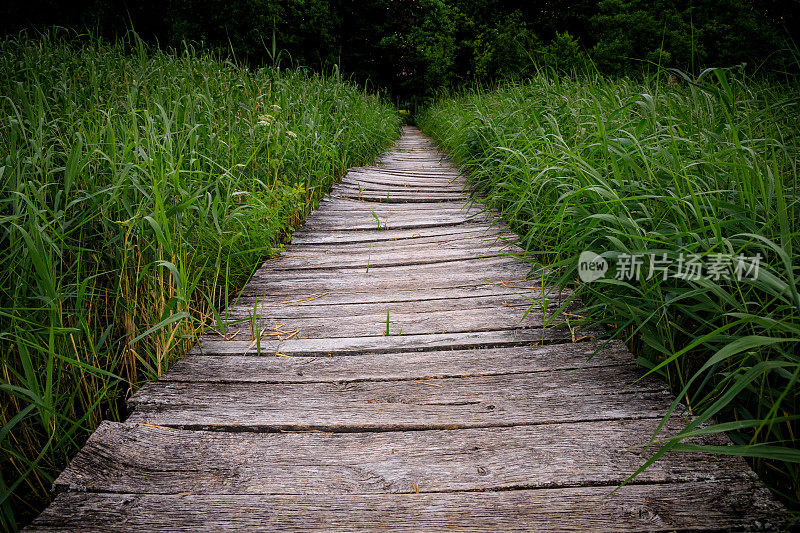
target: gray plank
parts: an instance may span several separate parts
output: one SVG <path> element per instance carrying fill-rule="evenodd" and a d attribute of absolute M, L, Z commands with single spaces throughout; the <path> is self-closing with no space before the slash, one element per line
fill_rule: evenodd
<path fill-rule="evenodd" d="M 518 259 L 506 257 L 491 257 L 460 260 L 458 266 L 448 263 L 407 266 L 391 266 L 372 268 L 367 272 L 361 268 L 351 268 L 329 269 L 319 272 L 298 271 L 294 273 L 273 270 L 269 268 L 260 268 L 252 277 L 251 284 L 270 280 L 307 280 L 321 283 L 349 278 L 356 278 L 360 281 L 393 281 L 399 290 L 403 287 L 398 280 L 416 280 L 429 282 L 432 287 L 441 282 L 461 280 L 468 277 L 474 280 L 476 285 L 481 284 L 486 279 L 501 281 L 511 279 L 517 280 L 525 278 L 530 267 L 521 263 Z M 268 267 L 270 262 L 263 264 Z"/>
<path fill-rule="evenodd" d="M 266 355 L 281 354 L 291 356 L 323 356 L 331 354 L 346 355 L 369 352 L 380 353 L 407 351 L 428 351 L 440 349 L 470 349 L 528 345 L 532 346 L 543 343 L 566 342 L 595 337 L 597 332 L 577 330 L 570 330 L 565 327 L 548 327 L 543 329 L 536 328 L 528 329 L 498 330 L 430 334 L 344 337 L 328 338 L 296 338 L 290 330 L 280 329 L 285 333 L 273 332 L 277 335 L 269 335 L 265 332 L 259 341 L 232 339 L 227 340 L 216 336 L 205 336 L 189 353 L 195 354 Z"/>
<path fill-rule="evenodd" d="M 386 215 L 378 216 L 380 222 L 374 218 L 370 212 L 365 210 L 364 212 L 352 213 L 337 213 L 325 214 L 321 213 L 313 215 L 307 219 L 304 228 L 308 230 L 330 231 L 335 230 L 371 230 L 404 229 L 440 226 L 452 226 L 466 223 L 481 224 L 488 228 L 490 224 L 482 213 L 467 213 L 463 212 L 441 213 L 431 210 L 426 210 L 424 215 L 399 213 L 395 215 Z"/>
<path fill-rule="evenodd" d="M 396 191 L 403 194 L 423 196 L 429 194 L 445 194 L 449 196 L 448 200 L 452 201 L 455 196 L 460 196 L 463 191 L 463 187 L 455 184 L 447 185 L 414 185 L 408 182 L 404 183 L 398 182 L 394 184 L 383 184 L 345 178 L 332 188 L 332 192 L 346 191 L 350 192 L 386 194 L 387 191 Z M 462 198 L 466 198 L 465 194 Z"/>
<path fill-rule="evenodd" d="M 292 244 L 327 244 L 348 243 L 393 241 L 420 238 L 443 236 L 447 237 L 463 235 L 500 237 L 517 241 L 517 236 L 505 230 L 501 225 L 493 224 L 487 228 L 486 224 L 467 223 L 450 226 L 442 226 L 423 228 L 377 230 L 377 222 L 375 227 L 367 230 L 352 231 L 348 230 L 339 230 L 311 231 L 305 228 L 301 228 L 293 233 L 291 240 Z"/>
<path fill-rule="evenodd" d="M 388 308 L 373 314 L 347 314 L 329 308 L 327 316 L 309 317 L 298 317 L 273 311 L 253 309 L 230 315 L 234 320 L 245 320 L 235 327 L 238 332 L 237 341 L 251 341 L 254 334 L 261 332 L 261 336 L 288 337 L 283 332 L 290 331 L 293 338 L 306 339 L 330 339 L 354 337 L 379 337 L 385 334 L 388 327 L 390 335 L 420 335 L 510 330 L 534 330 L 535 335 L 546 325 L 564 324 L 564 319 L 554 313 L 558 308 L 557 302 L 533 310 L 525 316 L 524 309 L 505 307 L 419 311 L 413 310 L 391 312 Z M 211 333 L 201 337 L 200 343 L 216 338 L 217 334 Z"/>
<path fill-rule="evenodd" d="M 630 364 L 634 359 L 626 348 L 615 340 L 607 344 L 600 342 L 587 342 L 549 345 L 467 350 L 449 350 L 418 352 L 353 354 L 347 357 L 298 357 L 187 355 L 178 360 L 160 381 L 208 382 L 300 383 L 424 379 L 529 373 Z"/>
<path fill-rule="evenodd" d="M 472 204 L 459 197 L 454 197 L 452 201 L 446 202 L 425 203 L 421 202 L 407 205 L 395 204 L 378 204 L 343 198 L 334 198 L 322 199 L 315 213 L 322 212 L 339 212 L 343 213 L 374 210 L 379 213 L 384 212 L 396 213 L 400 212 L 407 213 L 419 213 L 434 210 L 444 212 L 455 212 L 470 211 L 481 212 L 486 210 L 484 206 L 477 204 Z"/>
<path fill-rule="evenodd" d="M 432 164 L 426 165 L 424 169 L 417 163 L 410 165 L 399 165 L 396 161 L 382 165 L 378 165 L 367 167 L 353 167 L 349 169 L 349 172 L 383 175 L 388 175 L 400 177 L 425 178 L 445 178 L 449 179 L 458 178 L 463 178 L 467 175 L 460 170 L 453 166 L 444 165 Z"/>
<path fill-rule="evenodd" d="M 493 305 L 474 302 L 487 302 L 496 301 L 498 305 L 526 306 L 532 304 L 540 305 L 540 301 L 568 298 L 572 295 L 571 291 L 562 289 L 559 293 L 556 288 L 531 286 L 533 282 L 521 281 L 516 283 L 475 285 L 466 287 L 428 288 L 421 290 L 400 290 L 363 293 L 346 291 L 311 293 L 302 298 L 298 295 L 280 297 L 267 294 L 243 296 L 230 306 L 230 310 L 241 314 L 253 309 L 257 300 L 259 309 L 278 309 L 308 307 L 312 310 L 297 310 L 298 316 L 328 316 L 331 312 L 325 308 L 331 306 L 340 306 L 341 312 L 346 313 L 352 308 L 357 315 L 361 305 L 366 306 L 366 313 L 390 310 L 397 306 L 419 305 L 421 309 L 441 304 L 441 308 L 474 308 Z"/>
<path fill-rule="evenodd" d="M 329 195 L 334 198 L 349 198 L 379 203 L 413 203 L 420 202 L 427 203 L 439 201 L 452 201 L 452 194 L 448 193 L 436 193 L 414 194 L 408 193 L 401 191 L 392 191 L 385 193 L 373 193 L 344 190 L 334 190 Z"/>
<path fill-rule="evenodd" d="M 281 495 L 158 495 L 75 493 L 60 494 L 53 503 L 32 525 L 31 531 L 179 531 L 194 532 L 199 530 L 272 531 L 388 530 L 395 531 L 610 531 L 614 532 L 773 529 L 785 523 L 765 488 L 747 480 L 717 482 L 628 485 L 609 497 L 610 487 L 590 487 L 426 494 L 393 494 L 308 496 Z"/>
<path fill-rule="evenodd" d="M 465 180 L 456 178 L 449 179 L 417 178 L 406 176 L 400 176 L 393 178 L 386 175 L 359 173 L 350 172 L 343 177 L 340 183 L 347 186 L 354 186 L 360 189 L 365 188 L 370 188 L 376 190 L 385 190 L 388 188 L 402 188 L 416 191 L 443 192 L 451 192 L 455 194 L 460 194 L 464 192 Z"/>
<path fill-rule="evenodd" d="M 651 455 L 643 452 L 650 435 L 658 429 L 659 419 L 630 421 L 612 421 L 501 428 L 374 433 L 237 433 L 193 431 L 136 424 L 103 423 L 55 483 L 56 490 L 162 494 L 295 494 L 299 495 L 408 493 L 414 483 L 421 493 L 620 484 Z M 667 483 L 747 478 L 743 459 L 709 454 L 672 454 L 654 464 L 635 480 L 639 483 Z M 692 440 L 695 444 L 723 446 L 729 443 L 726 437 L 716 435 Z M 682 420 L 673 420 L 659 435 L 663 439 L 683 428 Z"/>
<path fill-rule="evenodd" d="M 421 236 L 412 239 L 394 240 L 385 240 L 367 244 L 361 243 L 311 244 L 288 244 L 280 256 L 306 256 L 311 257 L 319 255 L 350 254 L 392 252 L 405 250 L 410 254 L 416 254 L 420 253 L 433 254 L 442 251 L 457 249 L 471 249 L 478 252 L 487 248 L 496 248 L 502 251 L 509 250 L 519 254 L 524 251 L 516 242 L 500 238 L 496 235 L 474 234 L 468 234 Z"/>
<path fill-rule="evenodd" d="M 633 364 L 615 366 L 553 371 L 547 374 L 534 373 L 425 380 L 408 380 L 294 384 L 149 382 L 129 400 L 134 409 L 128 421 L 189 428 L 212 428 L 269 431 L 319 429 L 330 431 L 380 431 L 514 426 L 623 419 L 659 418 L 670 403 L 671 395 L 663 384 L 651 379 L 640 380 L 643 371 Z"/>
<path fill-rule="evenodd" d="M 501 242 L 494 242 L 481 239 L 468 240 L 462 239 L 454 239 L 431 243 L 414 243 L 408 242 L 400 246 L 391 242 L 372 243 L 322 248 L 317 246 L 307 249 L 290 246 L 268 264 L 272 270 L 294 270 L 328 268 L 374 268 L 390 266 L 418 265 L 503 256 L 524 257 L 525 253 L 520 247 Z"/>
<path fill-rule="evenodd" d="M 475 249 L 479 251 L 487 247 L 495 247 L 510 250 L 514 252 L 522 252 L 515 239 L 504 238 L 503 234 L 469 233 L 461 233 L 452 235 L 442 235 L 420 236 L 404 239 L 387 239 L 364 243 L 341 242 L 337 243 L 293 243 L 286 246 L 282 256 L 297 254 L 311 257 L 315 255 L 330 255 L 339 254 L 383 252 L 405 250 L 415 254 L 419 250 L 423 250 L 427 253 L 451 249 Z"/>
<path fill-rule="evenodd" d="M 461 294 L 454 295 L 441 292 L 441 298 L 417 299 L 406 299 L 406 294 L 396 294 L 387 301 L 380 301 L 377 295 L 369 301 L 365 301 L 360 298 L 334 299 L 332 293 L 308 300 L 281 302 L 269 297 L 241 299 L 227 308 L 222 317 L 229 322 L 255 316 L 281 318 L 331 318 L 377 314 L 385 315 L 421 313 L 478 309 L 509 308 L 515 309 L 517 319 L 521 320 L 525 310 L 532 306 L 531 313 L 543 313 L 545 308 L 570 303 L 573 293 L 566 291 L 560 295 L 542 295 L 540 291 L 527 291 L 522 294 L 493 292 L 489 295 L 475 295 L 465 291 Z M 418 290 L 410 295 L 421 294 Z"/>
<path fill-rule="evenodd" d="M 372 186 L 393 187 L 403 187 L 407 186 L 416 187 L 438 187 L 456 193 L 460 193 L 465 191 L 466 182 L 463 178 L 456 176 L 451 177 L 447 176 L 441 178 L 425 177 L 411 177 L 407 175 L 394 175 L 387 173 L 374 173 L 349 172 L 342 180 L 342 183 L 353 184 L 357 186 L 360 184 L 371 184 Z"/>
<path fill-rule="evenodd" d="M 493 258 L 482 260 L 462 260 L 455 266 L 464 270 L 456 270 L 452 261 L 400 267 L 391 266 L 366 269 L 362 268 L 281 271 L 277 270 L 262 270 L 256 273 L 241 293 L 246 296 L 259 295 L 284 295 L 286 299 L 298 299 L 325 292 L 371 293 L 463 287 L 475 287 L 493 284 L 515 284 L 513 288 L 522 290 L 526 287 L 536 287 L 536 281 L 532 280 L 526 285 L 521 285 L 529 269 L 507 258 Z M 470 269 L 468 263 L 477 261 L 494 261 L 489 278 L 481 268 Z"/>

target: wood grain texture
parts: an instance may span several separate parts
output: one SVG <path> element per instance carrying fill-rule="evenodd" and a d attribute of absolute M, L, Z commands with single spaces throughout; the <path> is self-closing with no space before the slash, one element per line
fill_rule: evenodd
<path fill-rule="evenodd" d="M 578 303 L 570 303 L 573 297 L 571 292 L 565 291 L 559 295 L 549 295 L 536 290 L 529 290 L 518 293 L 512 292 L 502 292 L 498 291 L 486 294 L 473 294 L 467 291 L 452 297 L 435 297 L 447 295 L 428 292 L 421 293 L 434 297 L 428 298 L 414 298 L 420 291 L 410 291 L 406 294 L 389 295 L 390 300 L 381 300 L 374 298 L 366 301 L 354 296 L 347 300 L 340 298 L 334 300 L 331 294 L 308 300 L 280 302 L 273 298 L 243 298 L 227 308 L 223 318 L 227 318 L 229 322 L 253 317 L 272 318 L 276 320 L 300 318 L 319 318 L 334 319 L 340 317 L 353 317 L 365 315 L 380 315 L 385 319 L 387 311 L 391 316 L 409 314 L 423 314 L 447 311 L 464 311 L 468 313 L 478 309 L 500 310 L 500 315 L 511 313 L 508 317 L 517 323 L 524 323 L 524 312 L 530 307 L 533 314 L 542 314 L 546 308 L 554 312 L 555 307 L 565 305 L 574 310 Z"/>
<path fill-rule="evenodd" d="M 299 339 L 328 339 L 384 336 L 388 332 L 389 336 L 482 332 L 509 330 L 540 330 L 548 323 L 553 326 L 562 325 L 558 302 L 550 302 L 550 306 L 540 305 L 522 318 L 525 310 L 509 306 L 500 306 L 484 308 L 444 309 L 429 308 L 424 311 L 413 309 L 398 309 L 393 312 L 386 308 L 367 314 L 339 313 L 330 308 L 328 314 L 315 317 L 299 317 L 277 311 L 253 308 L 239 316 L 243 321 L 230 327 L 227 333 L 228 339 L 235 335 L 237 341 L 250 341 L 254 338 L 269 336 L 288 339 L 289 335 L 280 332 L 292 332 L 291 337 Z M 212 341 L 220 333 L 210 333 Z M 203 336 L 201 342 L 208 338 Z"/>
<path fill-rule="evenodd" d="M 330 192 L 330 197 L 335 198 L 349 198 L 361 200 L 366 202 L 387 203 L 401 203 L 434 202 L 438 201 L 445 202 L 450 201 L 452 197 L 450 193 L 445 192 L 437 193 L 414 194 L 404 192 L 400 190 L 395 191 L 393 190 L 382 193 L 359 192 L 357 189 L 337 189 Z"/>
<path fill-rule="evenodd" d="M 436 237 L 454 238 L 458 236 L 477 237 L 495 237 L 507 239 L 516 242 L 517 237 L 505 231 L 495 223 L 491 225 L 467 223 L 450 226 L 442 226 L 422 228 L 392 229 L 377 229 L 377 222 L 374 227 L 366 230 L 354 231 L 345 229 L 321 231 L 309 231 L 306 227 L 293 232 L 291 244 L 331 244 L 388 241 L 411 240 L 419 238 Z"/>
<path fill-rule="evenodd" d="M 352 354 L 347 357 L 296 357 L 209 355 L 188 355 L 179 360 L 160 381 L 294 383 L 315 382 L 382 381 L 494 375 L 539 372 L 628 364 L 633 361 L 630 352 L 617 342 L 598 341 L 567 344 L 486 349 L 385 353 L 364 353 Z"/>
<path fill-rule="evenodd" d="M 178 531 L 195 532 L 201 530 L 250 531 L 441 531 L 549 531 L 600 532 L 760 530 L 779 528 L 783 522 L 777 506 L 763 486 L 753 482 L 725 480 L 718 482 L 628 485 L 609 497 L 610 487 L 590 487 L 426 494 L 313 495 L 176 495 L 73 493 L 60 494 L 49 508 L 34 522 L 31 531 Z"/>
<path fill-rule="evenodd" d="M 533 287 L 537 285 L 536 281 L 520 284 L 528 276 L 529 268 L 514 257 L 490 257 L 414 265 L 388 266 L 366 269 L 366 265 L 362 268 L 331 268 L 315 270 L 275 270 L 263 268 L 256 272 L 242 292 L 244 296 L 281 294 L 298 295 L 308 291 L 317 293 L 330 291 L 337 292 L 359 292 L 372 293 L 384 291 L 423 290 L 460 287 L 473 287 L 492 284 L 512 283 L 519 289 L 521 285 Z"/>
<path fill-rule="evenodd" d="M 479 238 L 477 239 L 442 239 L 432 242 L 424 242 L 420 239 L 398 245 L 392 241 L 375 243 L 337 246 L 324 248 L 317 246 L 303 248 L 291 245 L 275 259 L 270 262 L 271 270 L 293 270 L 329 268 L 363 268 L 368 275 L 366 269 L 393 266 L 417 265 L 495 257 L 524 257 L 524 252 L 517 246 L 500 241 Z"/>
<path fill-rule="evenodd" d="M 404 229 L 456 225 L 468 222 L 479 223 L 486 223 L 486 218 L 483 213 L 459 211 L 443 212 L 428 209 L 421 213 L 376 213 L 380 221 L 376 220 L 372 213 L 375 209 L 364 212 L 342 213 L 337 212 L 321 213 L 306 223 L 305 228 L 313 231 L 350 230 L 381 229 Z"/>
<path fill-rule="evenodd" d="M 420 492 L 446 492 L 575 486 L 575 472 L 585 472 L 579 483 L 589 486 L 620 484 L 648 457 L 641 448 L 657 428 L 659 420 L 615 421 L 498 428 L 370 433 L 240 433 L 192 431 L 127 423 L 104 423 L 55 482 L 56 490 L 168 494 L 357 494 L 413 492 L 415 482 Z M 673 455 L 657 462 L 636 480 L 640 483 L 666 483 L 747 478 L 743 459 L 716 455 L 695 454 L 690 456 Z M 725 445 L 725 438 L 717 436 L 694 440 L 696 444 Z M 682 426 L 674 422 L 661 436 L 675 434 Z"/>
<path fill-rule="evenodd" d="M 471 308 L 488 306 L 473 301 L 495 302 L 499 305 L 512 305 L 527 306 L 533 304 L 537 306 L 544 300 L 562 300 L 571 296 L 573 291 L 551 287 L 533 287 L 528 281 L 522 280 L 516 282 L 490 283 L 463 287 L 429 288 L 372 292 L 329 291 L 311 294 L 304 298 L 298 297 L 279 298 L 270 294 L 244 295 L 233 302 L 229 308 L 232 313 L 242 313 L 241 316 L 247 316 L 247 312 L 253 309 L 257 302 L 258 309 L 317 308 L 326 316 L 332 316 L 334 307 L 344 314 L 357 314 L 361 306 L 374 312 L 386 311 L 392 305 L 413 305 L 422 312 L 426 309 L 425 305 L 441 308 Z M 313 311 L 307 311 L 306 316 L 321 316 Z"/>
<path fill-rule="evenodd" d="M 134 409 L 128 421 L 178 427 L 199 428 L 251 429 L 265 431 L 316 429 L 331 431 L 379 431 L 511 426 L 600 420 L 653 418 L 661 416 L 671 399 L 665 385 L 650 379 L 636 381 L 642 374 L 634 364 L 539 373 L 498 375 L 420 380 L 371 381 L 329 383 L 209 383 L 160 381 L 148 383 L 128 401 Z"/>
<path fill-rule="evenodd" d="M 416 203 L 409 205 L 386 204 L 374 205 L 350 199 L 338 198 L 321 199 L 319 206 L 314 212 L 316 217 L 318 213 L 341 212 L 366 212 L 375 211 L 379 213 L 422 213 L 433 210 L 444 212 L 473 212 L 478 213 L 486 211 L 485 207 L 479 204 L 468 205 L 460 198 L 447 202 L 423 203 Z"/>
<path fill-rule="evenodd" d="M 460 192 L 464 190 L 465 185 L 464 181 L 455 177 L 449 179 L 446 177 L 440 179 L 428 177 L 419 177 L 415 178 L 411 177 L 395 176 L 385 173 L 381 174 L 373 173 L 368 174 L 350 172 L 343 178 L 342 183 L 353 185 L 357 187 L 366 184 L 373 187 L 378 190 L 382 188 L 395 187 L 434 188 L 441 190 Z"/>
<path fill-rule="evenodd" d="M 341 181 L 338 185 L 334 186 L 334 191 L 346 189 L 350 190 L 375 192 L 384 194 L 388 191 L 402 191 L 409 194 L 442 193 L 460 193 L 464 189 L 461 185 L 453 183 L 441 182 L 435 183 L 423 181 L 413 181 L 409 180 L 404 182 L 363 177 L 358 178 L 349 173 Z M 448 197 L 448 202 L 452 199 Z"/>
<path fill-rule="evenodd" d="M 492 306 L 466 307 L 458 308 L 450 302 L 451 308 L 445 308 L 441 303 L 416 306 L 412 305 L 376 305 L 358 308 L 349 305 L 345 312 L 332 306 L 320 306 L 314 316 L 297 316 L 290 308 L 282 309 L 274 307 L 259 308 L 254 305 L 247 309 L 238 306 L 228 316 L 236 324 L 229 327 L 228 338 L 233 330 L 239 332 L 238 340 L 252 339 L 257 333 L 280 335 L 280 331 L 295 331 L 293 338 L 310 339 L 353 337 L 370 337 L 388 335 L 425 335 L 437 333 L 464 333 L 468 332 L 542 328 L 546 326 L 560 326 L 565 324 L 561 312 L 562 307 L 567 304 L 555 299 L 539 301 L 516 297 L 517 306 L 512 306 L 507 299 Z M 568 305 L 568 310 L 575 310 L 576 304 Z M 525 313 L 529 306 L 531 312 Z M 526 304 L 526 309 L 519 309 Z"/>
<path fill-rule="evenodd" d="M 103 422 L 55 483 L 56 499 L 29 529 L 45 531 L 308 531 L 312 530 L 487 531 L 640 531 L 774 529 L 782 525 L 781 508 L 740 458 L 706 454 L 667 454 L 628 485 L 611 494 L 654 450 L 645 446 L 674 398 L 663 382 L 643 372 L 623 343 L 596 340 L 603 333 L 579 328 L 579 304 L 570 290 L 544 286 L 521 256 L 517 238 L 492 211 L 468 199 L 465 175 L 413 128 L 406 128 L 403 138 L 371 166 L 351 169 L 295 233 L 281 255 L 265 262 L 223 314 L 223 322 L 203 335 L 195 347 L 158 381 L 147 383 L 129 399 L 130 415 L 125 423 Z M 673 435 L 691 419 L 680 405 L 659 436 Z M 718 435 L 699 438 L 696 443 L 726 446 L 728 438 Z"/>
<path fill-rule="evenodd" d="M 479 252 L 481 248 L 489 246 L 511 248 L 518 252 L 522 251 L 515 239 L 511 239 L 499 232 L 490 232 L 490 228 L 486 228 L 483 233 L 462 233 L 424 236 L 420 235 L 412 238 L 400 239 L 383 239 L 372 243 L 372 251 L 394 251 L 404 249 L 413 254 L 417 249 L 432 248 L 429 252 L 437 253 L 448 248 L 472 248 Z M 360 243 L 351 243 L 343 242 L 339 243 L 322 244 L 318 243 L 312 244 L 293 243 L 287 246 L 286 252 L 296 251 L 294 252 L 304 251 L 311 253 L 347 253 L 349 249 L 356 253 L 366 253 L 371 248 Z M 387 231 L 375 227 L 373 231 Z"/>
<path fill-rule="evenodd" d="M 272 331 L 264 331 L 258 341 L 223 338 L 217 335 L 207 335 L 191 350 L 189 354 L 270 355 L 305 356 L 348 355 L 368 352 L 378 353 L 425 351 L 447 349 L 451 350 L 516 346 L 535 346 L 539 344 L 568 342 L 574 339 L 594 338 L 598 332 L 549 327 L 542 329 L 536 328 L 528 329 L 496 330 L 453 333 L 419 334 L 402 334 L 350 337 L 320 338 L 297 338 L 289 331 L 282 328 L 274 335 L 268 335 Z"/>

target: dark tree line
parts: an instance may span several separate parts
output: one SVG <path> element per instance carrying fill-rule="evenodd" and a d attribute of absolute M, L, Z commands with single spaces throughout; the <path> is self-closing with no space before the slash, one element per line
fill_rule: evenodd
<path fill-rule="evenodd" d="M 340 70 L 394 94 L 425 96 L 443 86 L 451 86 L 468 81 L 490 81 L 504 77 L 525 76 L 539 66 L 564 70 L 595 68 L 607 73 L 626 74 L 659 65 L 695 71 L 705 66 L 728 66 L 747 62 L 753 69 L 765 63 L 772 69 L 798 69 L 790 54 L 776 53 L 797 37 L 800 19 L 800 0 L 572 0 L 519 1 L 501 0 L 303 0 L 79 0 L 71 3 L 54 0 L 13 0 L 0 7 L 0 30 L 7 34 L 24 28 L 56 24 L 93 30 L 110 37 L 134 28 L 140 36 L 164 46 L 181 46 L 183 41 L 234 53 L 238 59 L 259 66 L 277 61 L 324 70 L 338 64 Z"/>

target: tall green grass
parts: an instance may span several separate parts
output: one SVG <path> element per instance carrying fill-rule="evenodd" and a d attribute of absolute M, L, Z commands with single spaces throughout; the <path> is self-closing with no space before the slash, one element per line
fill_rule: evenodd
<path fill-rule="evenodd" d="M 187 49 L 170 53 L 148 48 L 134 36 L 114 44 L 57 30 L 34 37 L 21 36 L 0 41 L 0 393 L 1 417 L 0 525 L 13 530 L 46 502 L 53 478 L 101 420 L 124 417 L 124 400 L 140 382 L 159 376 L 232 298 L 258 265 L 279 248 L 289 232 L 348 167 L 369 161 L 398 137 L 400 121 L 393 108 L 338 77 L 272 69 L 250 71 L 225 59 Z"/>
<path fill-rule="evenodd" d="M 476 90 L 438 100 L 417 119 L 423 130 L 471 171 L 471 180 L 492 207 L 497 208 L 520 235 L 535 267 L 551 282 L 574 286 L 585 307 L 586 324 L 607 326 L 611 335 L 625 339 L 649 371 L 663 375 L 697 418 L 678 437 L 658 443 L 656 456 L 667 451 L 692 451 L 699 448 L 680 441 L 698 431 L 702 422 L 714 424 L 702 432 L 728 432 L 734 445 L 704 451 L 747 456 L 772 487 L 787 500 L 796 502 L 800 496 L 799 408 L 800 340 L 799 254 L 800 87 L 797 83 L 748 80 L 741 70 L 714 69 L 693 78 L 679 72 L 665 72 L 644 79 L 562 78 L 539 75 L 524 84 L 510 84 L 495 90 Z M 736 265 L 740 254 L 762 257 L 758 278 L 682 280 L 658 275 L 637 281 L 607 278 L 582 284 L 576 274 L 578 255 L 586 249 L 602 254 L 613 266 L 622 254 L 653 253 L 677 262 L 680 253 L 697 254 L 710 263 L 717 254 Z M 649 274 L 646 261 L 642 277 Z"/>

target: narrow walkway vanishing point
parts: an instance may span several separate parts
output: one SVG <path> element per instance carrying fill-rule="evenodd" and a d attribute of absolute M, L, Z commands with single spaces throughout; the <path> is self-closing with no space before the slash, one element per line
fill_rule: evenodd
<path fill-rule="evenodd" d="M 283 255 L 264 264 L 229 311 L 229 319 L 248 319 L 221 336 L 208 334 L 160 380 L 146 385 L 129 401 L 133 412 L 125 423 L 104 422 L 56 482 L 57 498 L 30 528 L 52 530 L 357 529 L 430 530 L 677 530 L 775 527 L 779 507 L 742 459 L 698 454 L 670 454 L 610 497 L 610 492 L 642 463 L 640 444 L 647 442 L 672 398 L 664 383 L 653 379 L 637 380 L 643 373 L 625 347 L 614 342 L 587 361 L 599 344 L 566 327 L 543 327 L 547 309 L 555 309 L 566 294 L 545 294 L 517 256 L 512 236 L 495 217 L 467 204 L 464 180 L 416 129 L 407 128 L 402 139 L 371 168 L 353 168 L 297 233 Z M 543 302 L 521 321 L 532 300 Z M 675 432 L 685 421 L 675 419 L 667 427 Z M 719 436 L 705 441 L 725 444 Z"/>

